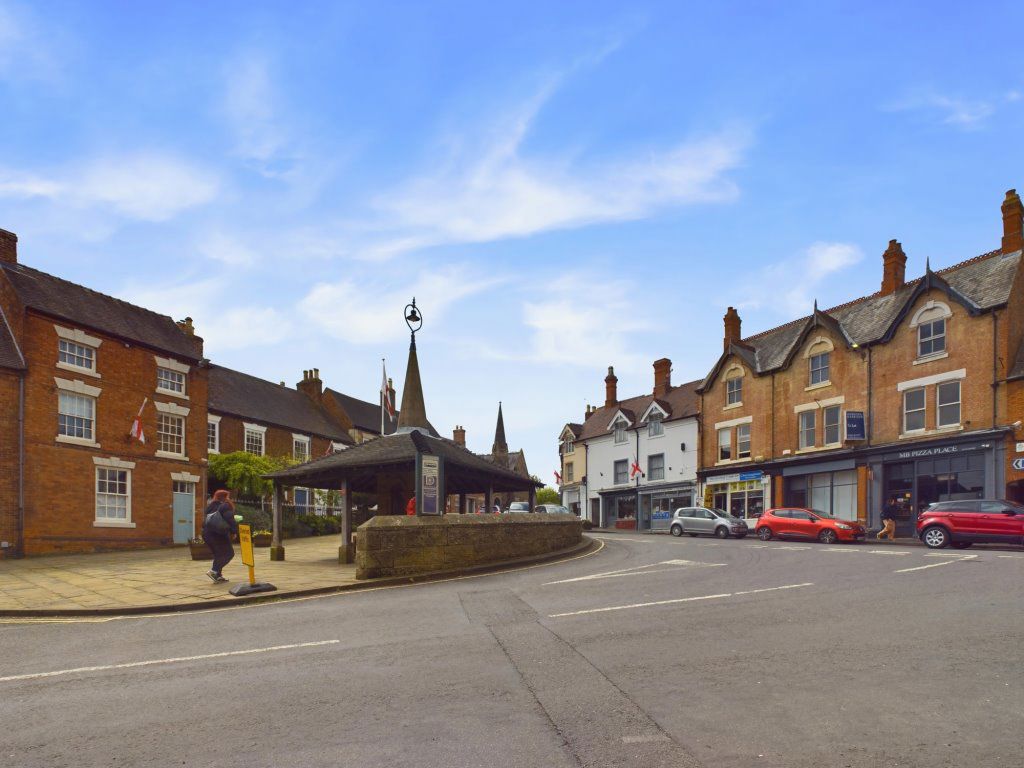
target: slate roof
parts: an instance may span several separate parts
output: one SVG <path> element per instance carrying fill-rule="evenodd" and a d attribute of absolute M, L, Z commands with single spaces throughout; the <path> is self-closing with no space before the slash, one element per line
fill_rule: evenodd
<path fill-rule="evenodd" d="M 209 369 L 208 409 L 212 412 L 228 414 L 257 422 L 286 428 L 301 433 L 319 436 L 347 444 L 353 444 L 353 440 L 344 428 L 330 417 L 326 410 L 300 391 L 220 366 L 211 365 Z"/>
<path fill-rule="evenodd" d="M 575 438 L 579 438 L 581 434 L 583 425 L 579 423 L 568 423 L 564 426 L 571 431 Z"/>
<path fill-rule="evenodd" d="M 784 367 L 808 326 L 816 321 L 822 324 L 835 323 L 851 342 L 861 346 L 882 341 L 921 291 L 930 286 L 950 291 L 952 298 L 965 304 L 971 311 L 980 312 L 1000 307 L 1008 301 L 1015 274 L 1021 259 L 1020 251 L 1004 255 L 998 249 L 936 272 L 927 270 L 925 275 L 909 282 L 890 295 L 873 294 L 824 311 L 813 313 L 772 329 L 745 338 L 738 344 L 731 345 L 705 380 L 710 382 L 729 353 L 739 355 L 756 373 L 765 373 Z"/>
<path fill-rule="evenodd" d="M 190 337 L 179 328 L 171 317 L 142 308 L 20 264 L 0 263 L 18 298 L 25 307 L 80 327 L 92 329 L 159 350 L 172 353 L 177 357 L 195 361 L 200 359 Z"/>
<path fill-rule="evenodd" d="M 380 434 L 381 422 L 381 403 L 370 403 L 329 388 L 325 390 L 325 394 L 333 398 L 336 402 L 348 415 L 355 427 L 365 432 Z M 396 432 L 399 412 L 396 408 L 394 419 L 384 418 L 384 434 Z"/>
<path fill-rule="evenodd" d="M 9 326 L 6 318 L 2 310 L 0 310 L 0 368 L 6 368 L 10 369 L 21 370 L 25 368 L 25 364 Z"/>
<path fill-rule="evenodd" d="M 596 409 L 588 416 L 580 431 L 579 438 L 584 440 L 609 434 L 608 425 L 615 413 L 621 410 L 626 413 L 643 414 L 655 399 L 652 393 L 623 400 L 610 407 L 603 406 Z M 666 423 L 697 415 L 699 408 L 699 398 L 696 391 L 702 381 L 695 381 L 672 387 L 667 394 L 656 398 L 659 405 L 670 414 L 662 420 Z"/>
<path fill-rule="evenodd" d="M 393 434 L 359 444 L 344 450 L 269 474 L 265 477 L 291 483 L 323 488 L 340 487 L 340 480 L 345 476 L 351 481 L 353 490 L 376 490 L 375 479 L 380 468 L 414 464 L 417 451 L 426 451 L 444 458 L 448 493 L 481 492 L 489 481 L 495 490 L 506 491 L 526 490 L 544 485 L 500 467 L 448 439 L 430 436 L 418 431 Z"/>
<path fill-rule="evenodd" d="M 483 454 L 482 458 L 500 467 L 514 472 L 517 461 L 517 458 L 522 458 L 525 465 L 525 458 L 522 450 L 505 453 L 492 454 Z"/>

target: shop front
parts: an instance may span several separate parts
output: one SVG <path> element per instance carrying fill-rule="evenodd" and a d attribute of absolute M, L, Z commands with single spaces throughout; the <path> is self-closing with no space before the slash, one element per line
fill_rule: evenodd
<path fill-rule="evenodd" d="M 561 501 L 562 505 L 568 508 L 575 515 L 580 516 L 581 512 L 580 494 L 580 490 L 579 486 L 570 486 L 572 487 L 563 486 L 561 493 Z"/>
<path fill-rule="evenodd" d="M 705 477 L 705 493 L 704 504 L 728 512 L 736 517 L 751 520 L 758 518 L 770 502 L 771 477 L 759 469 L 746 472 Z"/>
<path fill-rule="evenodd" d="M 1003 464 L 1004 442 L 998 439 L 980 441 L 909 445 L 901 450 L 872 457 L 870 465 L 875 485 L 874 502 L 870 517 L 872 525 L 881 525 L 880 510 L 891 499 L 896 509 L 897 536 L 915 536 L 917 516 L 933 502 L 1000 497 L 1003 487 Z"/>
<path fill-rule="evenodd" d="M 690 482 L 668 486 L 653 488 L 648 486 L 640 488 L 640 516 L 638 522 L 639 530 L 657 531 L 661 530 L 668 531 L 674 509 L 692 506 L 695 496 L 695 484 Z"/>
<path fill-rule="evenodd" d="M 860 516 L 858 506 L 858 477 L 855 458 L 787 467 L 783 468 L 783 505 L 808 508 L 841 520 L 857 520 Z"/>
<path fill-rule="evenodd" d="M 604 527 L 631 530 L 635 530 L 637 526 L 637 508 L 638 492 L 635 487 L 627 490 L 599 492 L 601 503 L 603 522 Z"/>

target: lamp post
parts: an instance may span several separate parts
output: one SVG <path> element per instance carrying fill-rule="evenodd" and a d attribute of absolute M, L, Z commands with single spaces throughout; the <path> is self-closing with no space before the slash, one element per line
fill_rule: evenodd
<path fill-rule="evenodd" d="M 421 329 L 423 322 L 422 315 L 416 305 L 415 296 L 410 304 L 405 305 L 405 321 L 411 332 L 411 344 L 415 348 L 415 333 Z"/>

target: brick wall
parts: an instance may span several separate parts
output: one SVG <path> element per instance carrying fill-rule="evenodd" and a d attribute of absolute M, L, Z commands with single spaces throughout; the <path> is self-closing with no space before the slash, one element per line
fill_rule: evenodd
<path fill-rule="evenodd" d="M 207 379 L 205 370 L 192 363 L 186 384 L 188 400 L 156 392 L 156 355 L 169 356 L 87 329 L 81 329 L 102 341 L 95 356 L 98 378 L 57 368 L 58 339 L 53 320 L 30 312 L 25 317 L 23 347 L 27 359 L 25 443 L 26 454 L 25 555 L 65 551 L 75 552 L 160 546 L 173 542 L 172 472 L 205 477 Z M 58 393 L 55 377 L 102 389 L 96 403 L 95 439 L 100 448 L 64 444 L 57 441 Z M 134 527 L 99 527 L 95 525 L 96 458 L 113 458 L 136 463 L 131 472 L 131 517 Z M 157 401 L 191 409 L 185 419 L 185 460 L 157 457 Z M 145 397 L 149 399 L 142 416 L 146 444 L 129 438 L 129 429 Z M 196 518 L 203 499 L 204 485 L 201 478 L 196 487 Z M 57 321 L 63 327 L 74 328 L 73 324 Z"/>
<path fill-rule="evenodd" d="M 772 375 L 756 376 L 738 356 L 730 356 L 722 367 L 720 373 L 709 390 L 704 393 L 702 403 L 702 425 L 700 439 L 700 466 L 704 468 L 715 467 L 718 463 L 718 437 L 715 424 L 751 417 L 751 460 L 762 455 L 766 461 L 771 458 L 771 423 Z M 742 397 L 741 404 L 728 407 L 726 377 L 734 375 L 742 371 Z M 736 455 L 736 429 L 732 427 L 732 457 Z"/>
<path fill-rule="evenodd" d="M 293 457 L 293 434 L 303 434 L 298 430 L 270 425 L 253 419 L 245 419 L 228 414 L 216 414 L 221 416 L 219 453 L 229 453 L 244 450 L 245 423 L 258 424 L 267 428 L 264 438 L 264 455 L 276 457 L 284 456 Z M 311 458 L 317 458 L 327 454 L 331 441 L 323 437 L 306 434 L 311 438 Z"/>
<path fill-rule="evenodd" d="M 0 547 L 0 558 L 15 555 L 17 551 L 19 526 L 18 511 L 18 471 L 19 467 L 18 444 L 18 386 L 19 376 L 13 372 L 0 370 L 0 413 L 3 417 L 0 421 L 0 542 L 7 542 L 8 547 Z"/>

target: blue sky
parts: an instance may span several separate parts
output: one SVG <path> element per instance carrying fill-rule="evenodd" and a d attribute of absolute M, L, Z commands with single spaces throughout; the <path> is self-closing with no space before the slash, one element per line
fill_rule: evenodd
<path fill-rule="evenodd" d="M 489 451 L 498 400 L 502 400 L 510 446 L 525 449 L 531 471 L 551 482 L 559 428 L 602 400 L 606 366 L 615 365 L 622 397 L 650 390 L 653 359 L 671 357 L 675 384 L 704 376 L 720 351 L 724 308 L 738 306 L 747 335 L 807 313 L 815 297 L 824 308 L 878 290 L 885 243 L 898 237 L 908 255 L 908 276 L 996 248 L 1001 234 L 999 206 L 1006 188 L 1024 185 L 1021 157 L 1024 73 L 1016 55 L 1024 15 L 1017 4 L 909 3 L 262 3 L 0 2 L 0 226 L 18 233 L 22 262 L 177 317 L 191 315 L 213 361 L 292 385 L 315 366 L 330 386 L 375 401 L 382 357 L 401 388 L 408 340 L 401 309 L 414 294 L 426 317 L 418 345 L 429 418 L 443 433 L 462 423 L 472 450 Z"/>

